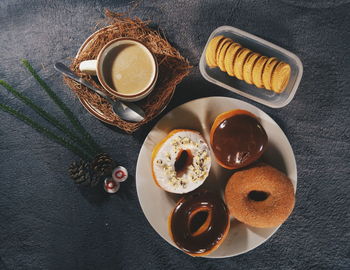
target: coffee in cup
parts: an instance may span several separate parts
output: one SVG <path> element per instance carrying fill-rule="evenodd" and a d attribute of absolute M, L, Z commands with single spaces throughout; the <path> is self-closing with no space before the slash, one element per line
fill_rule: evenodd
<path fill-rule="evenodd" d="M 99 54 L 96 60 L 83 61 L 79 67 L 81 71 L 93 75 L 97 75 L 100 82 L 107 92 L 123 100 L 132 101 L 136 101 L 142 99 L 150 93 L 154 87 L 158 74 L 158 68 L 156 60 L 154 56 L 146 46 L 137 40 L 126 38 L 121 38 L 112 41 L 105 45 Z"/>

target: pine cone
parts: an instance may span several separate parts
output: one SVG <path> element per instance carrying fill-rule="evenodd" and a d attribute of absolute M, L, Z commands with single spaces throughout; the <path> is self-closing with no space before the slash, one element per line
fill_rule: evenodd
<path fill-rule="evenodd" d="M 78 184 L 88 185 L 92 187 L 97 186 L 99 182 L 104 180 L 106 177 L 111 176 L 113 170 L 116 166 L 115 162 L 108 154 L 103 153 L 98 155 L 90 162 L 84 161 L 82 160 L 78 162 L 73 162 L 70 167 L 69 170 L 72 179 Z"/>
<path fill-rule="evenodd" d="M 116 167 L 116 163 L 115 162 L 108 154 L 104 153 L 97 155 L 91 163 L 91 169 L 93 170 L 94 174 L 94 178 L 91 182 L 96 186 L 99 181 L 103 181 L 106 177 L 111 176 L 112 172 L 112 170 Z"/>
<path fill-rule="evenodd" d="M 107 154 L 106 153 L 102 153 L 102 154 L 97 155 L 91 163 L 91 166 L 92 170 L 104 176 L 108 176 L 111 175 L 112 171 L 116 166 L 116 164 L 114 160 Z"/>
<path fill-rule="evenodd" d="M 76 184 L 80 184 L 87 185 L 91 182 L 91 174 L 90 163 L 86 161 L 82 160 L 80 160 L 80 161 L 72 163 L 69 169 L 69 172 L 71 177 L 74 181 Z"/>

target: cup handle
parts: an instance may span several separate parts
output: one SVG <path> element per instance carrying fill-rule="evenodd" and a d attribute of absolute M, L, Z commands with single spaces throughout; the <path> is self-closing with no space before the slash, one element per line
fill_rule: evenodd
<path fill-rule="evenodd" d="M 97 60 L 87 60 L 82 62 L 81 62 L 79 66 L 79 70 L 84 73 L 90 75 L 96 75 L 97 65 Z"/>

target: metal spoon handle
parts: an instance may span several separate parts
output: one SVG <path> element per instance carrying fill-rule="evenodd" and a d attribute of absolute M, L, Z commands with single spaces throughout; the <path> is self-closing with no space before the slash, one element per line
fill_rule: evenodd
<path fill-rule="evenodd" d="M 103 92 L 96 88 L 86 80 L 77 75 L 66 66 L 63 63 L 57 62 L 54 66 L 56 70 L 62 73 L 66 76 L 74 80 L 87 87 L 108 101 L 112 106 L 114 113 L 122 119 L 126 121 L 133 122 L 139 122 L 145 120 L 145 112 L 140 107 L 135 104 L 129 103 L 125 103 L 118 100 L 113 100 Z"/>
<path fill-rule="evenodd" d="M 108 96 L 103 92 L 95 87 L 86 80 L 77 75 L 72 71 L 65 65 L 63 63 L 57 62 L 54 66 L 56 70 L 62 73 L 68 77 L 91 89 L 91 90 L 95 92 L 99 95 L 107 100 L 108 102 L 113 103 L 114 101 Z"/>

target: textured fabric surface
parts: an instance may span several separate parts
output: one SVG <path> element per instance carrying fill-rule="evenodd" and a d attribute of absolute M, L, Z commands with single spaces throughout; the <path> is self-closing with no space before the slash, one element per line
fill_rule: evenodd
<path fill-rule="evenodd" d="M 131 176 L 117 195 L 109 196 L 101 191 L 90 191 L 76 187 L 68 177 L 67 168 L 76 157 L 68 151 L 43 137 L 21 122 L 0 111 L 0 269 L 350 269 L 349 195 L 350 167 L 349 129 L 350 81 L 350 1 L 299 1 L 295 0 L 265 1 L 181 0 L 143 1 L 132 13 L 144 19 L 151 19 L 164 30 L 167 37 L 194 66 L 193 72 L 178 87 L 170 105 L 162 115 L 184 102 L 206 96 L 221 95 L 250 101 L 207 82 L 199 75 L 198 64 L 201 53 L 210 32 L 220 25 L 231 25 L 264 38 L 297 54 L 303 62 L 304 74 L 297 94 L 289 105 L 280 109 L 273 109 L 251 102 L 269 114 L 282 128 L 291 142 L 298 164 L 298 186 L 295 211 L 288 220 L 270 240 L 254 250 L 238 257 L 216 260 L 189 257 L 166 243 L 151 227 L 144 216 L 138 202 L 134 176 L 138 153 L 144 139 L 157 120 L 150 123 L 131 136 L 105 125 L 89 115 L 63 83 L 61 76 L 52 68 L 55 61 L 69 62 L 87 36 L 92 33 L 97 22 L 103 18 L 103 10 L 124 11 L 128 9 L 129 1 L 77 0 L 54 1 L 40 0 L 0 0 L 0 78 L 6 80 L 22 92 L 39 102 L 62 121 L 67 121 L 18 61 L 26 57 L 91 132 L 94 138 L 121 164 L 129 169 Z M 0 100 L 18 108 L 23 112 L 35 114 L 1 89 Z"/>

